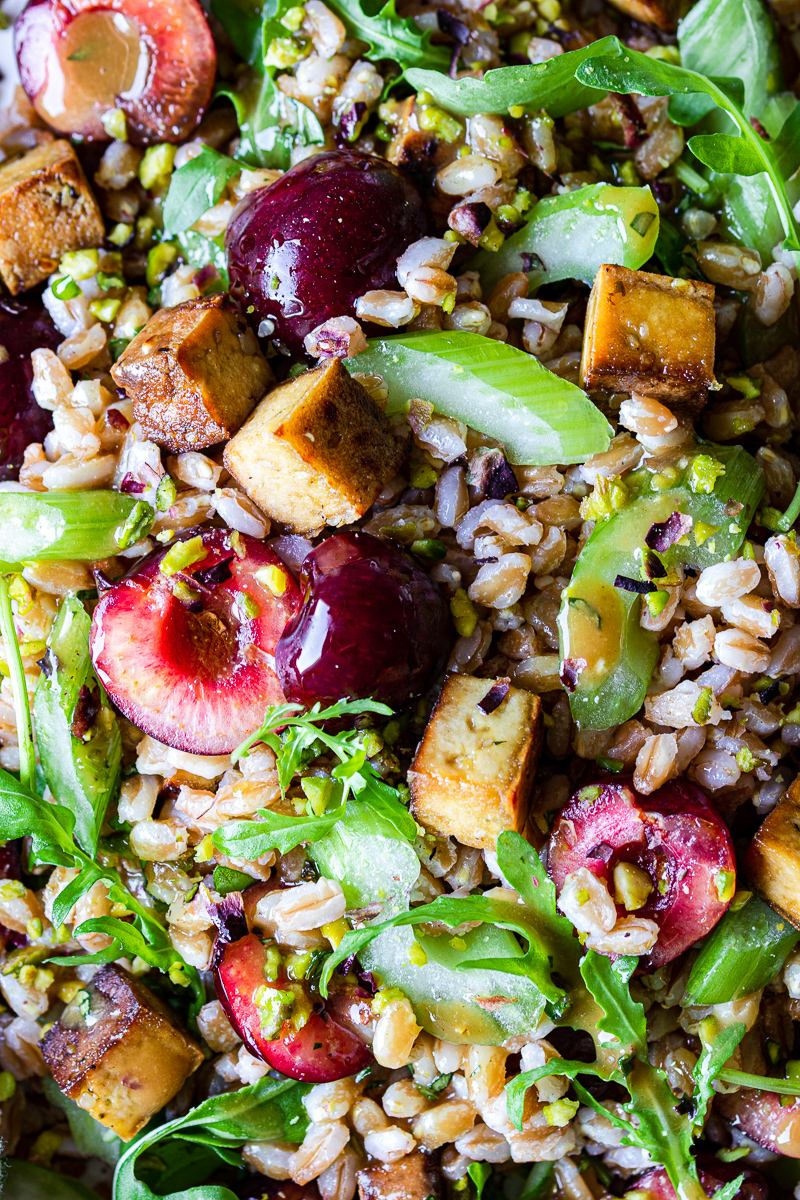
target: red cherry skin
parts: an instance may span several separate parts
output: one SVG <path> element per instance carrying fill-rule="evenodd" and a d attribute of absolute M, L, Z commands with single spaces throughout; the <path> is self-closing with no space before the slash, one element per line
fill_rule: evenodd
<path fill-rule="evenodd" d="M 25 448 L 31 443 L 40 443 L 53 426 L 52 414 L 38 405 L 32 393 L 33 370 L 30 357 L 33 350 L 43 348 L 54 350 L 63 339 L 38 299 L 25 300 L 5 298 L 0 300 L 0 342 L 6 353 L 0 365 L 0 480 L 17 480 Z"/>
<path fill-rule="evenodd" d="M 738 1092 L 719 1096 L 715 1099 L 715 1108 L 738 1129 L 760 1145 L 773 1152 L 792 1158 L 800 1158 L 800 1098 L 783 1097 L 776 1093 L 744 1088 Z"/>
<path fill-rule="evenodd" d="M 231 288 L 256 330 L 267 319 L 274 326 L 274 336 L 294 355 L 302 354 L 304 337 L 329 317 L 355 316 L 355 300 L 371 289 L 397 290 L 396 261 L 410 243 L 432 232 L 431 217 L 416 186 L 403 172 L 382 159 L 350 150 L 320 153 L 296 165 L 270 186 L 248 194 L 238 206 L 225 233 Z"/>
<path fill-rule="evenodd" d="M 736 864 L 731 838 L 724 823 L 699 788 L 678 780 L 647 796 L 638 795 L 628 783 L 617 781 L 583 788 L 569 800 L 552 828 L 547 869 L 559 893 L 567 876 L 583 866 L 605 882 L 613 894 L 613 868 L 620 862 L 634 863 L 650 876 L 654 888 L 645 905 L 634 914 L 654 920 L 659 926 L 658 940 L 652 951 L 639 959 L 640 968 L 650 972 L 674 959 L 717 924 L 727 908 L 734 891 Z"/>
<path fill-rule="evenodd" d="M 302 564 L 301 583 L 305 589 L 303 605 L 287 625 L 276 649 L 276 671 L 287 699 L 309 706 L 318 701 L 327 704 L 340 700 L 372 698 L 399 709 L 424 693 L 443 668 L 453 641 L 448 608 L 439 588 L 419 565 L 395 546 L 363 532 L 348 532 L 334 535 L 310 552 Z"/>
<path fill-rule="evenodd" d="M 257 989 L 265 985 L 264 967 L 266 960 L 266 948 L 255 933 L 250 934 L 226 946 L 214 971 L 218 997 L 229 1019 L 252 1054 L 290 1078 L 313 1083 L 331 1082 L 356 1073 L 373 1061 L 369 1049 L 356 1035 L 336 1022 L 327 1011 L 313 1013 L 299 1031 L 293 1032 L 285 1023 L 281 1038 L 269 1040 L 262 1036 L 260 1017 L 253 997 Z M 265 984 L 279 989 L 286 986 L 286 980 Z"/>
<path fill-rule="evenodd" d="M 298 586 L 278 557 L 262 541 L 216 528 L 201 533 L 203 556 L 180 572 L 180 580 L 201 594 L 200 613 L 176 597 L 172 589 L 176 576 L 162 574 L 159 567 L 168 551 L 161 548 L 145 558 L 104 594 L 93 614 L 90 647 L 96 671 L 115 704 L 138 728 L 168 746 L 200 755 L 228 754 L 262 723 L 266 707 L 285 701 L 272 664 L 277 640 L 301 601 Z M 277 571 L 284 591 L 277 596 L 257 575 L 265 568 Z M 242 594 L 254 605 L 251 616 L 241 605 Z M 199 535 L 190 529 L 176 541 L 183 542 Z M 213 569 L 228 578 L 214 582 Z"/>
<path fill-rule="evenodd" d="M 768 1200 L 768 1191 L 765 1178 L 757 1171 L 738 1164 L 723 1164 L 711 1156 L 703 1155 L 698 1160 L 698 1172 L 701 1184 L 706 1194 L 710 1197 L 731 1180 L 743 1174 L 744 1178 L 734 1200 Z M 633 1183 L 631 1190 L 637 1198 L 643 1193 L 654 1200 L 677 1200 L 676 1192 L 664 1167 L 658 1167 L 637 1178 Z M 623 1199 L 630 1194 L 626 1190 Z"/>
<path fill-rule="evenodd" d="M 60 132 L 93 141 L 111 140 L 100 118 L 113 107 L 125 113 L 129 140 L 140 145 L 184 141 L 193 131 L 210 101 L 216 70 L 216 47 L 199 0 L 62 0 L 30 0 L 16 21 L 14 32 L 15 50 L 22 85 L 40 117 Z M 82 78 L 79 96 L 65 84 L 65 70 L 76 72 L 69 62 L 84 48 L 79 44 L 83 35 L 69 29 L 73 22 L 102 13 L 125 24 L 130 53 L 138 55 L 136 68 L 127 90 L 113 97 L 111 103 L 92 100 L 85 90 L 95 72 L 98 79 L 127 53 L 125 44 L 101 46 L 96 61 Z M 87 53 L 98 42 L 95 25 L 86 34 Z M 110 29 L 108 36 L 120 39 L 120 32 Z"/>

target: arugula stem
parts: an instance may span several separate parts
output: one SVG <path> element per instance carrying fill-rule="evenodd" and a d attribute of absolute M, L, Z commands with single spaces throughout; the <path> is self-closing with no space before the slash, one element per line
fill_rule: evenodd
<path fill-rule="evenodd" d="M 20 761 L 20 782 L 26 790 L 33 792 L 35 783 L 35 754 L 32 736 L 31 716 L 24 670 L 12 612 L 8 577 L 3 574 L 0 578 L 0 629 L 5 647 L 11 682 L 18 736 Z"/>
<path fill-rule="evenodd" d="M 800 1080 L 778 1079 L 756 1075 L 732 1069 L 724 1069 L 719 1072 L 718 1078 L 725 1082 L 763 1091 L 789 1096 L 800 1097 Z"/>

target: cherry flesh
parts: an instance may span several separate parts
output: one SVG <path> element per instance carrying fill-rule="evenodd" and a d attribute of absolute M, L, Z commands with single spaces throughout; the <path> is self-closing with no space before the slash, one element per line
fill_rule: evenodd
<path fill-rule="evenodd" d="M 734 1126 L 760 1145 L 773 1152 L 792 1158 L 800 1158 L 800 1098 L 785 1097 L 773 1092 L 744 1088 L 736 1093 L 717 1096 L 715 1106 Z"/>
<path fill-rule="evenodd" d="M 653 888 L 646 902 L 634 915 L 651 919 L 659 925 L 658 941 L 652 951 L 638 960 L 641 968 L 650 972 L 674 959 L 714 927 L 727 908 L 734 891 L 736 866 L 732 843 L 726 826 L 699 789 L 677 780 L 648 796 L 638 795 L 629 784 L 604 782 L 579 790 L 561 811 L 552 831 L 547 869 L 559 892 L 569 874 L 586 867 L 614 892 L 613 873 L 618 863 L 633 863 L 649 876 Z M 620 916 L 626 915 L 624 908 L 617 908 Z"/>

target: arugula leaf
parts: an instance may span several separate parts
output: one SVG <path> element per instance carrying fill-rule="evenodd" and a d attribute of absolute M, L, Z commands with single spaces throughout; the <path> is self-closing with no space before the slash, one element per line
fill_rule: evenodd
<path fill-rule="evenodd" d="M 504 877 L 521 896 L 540 928 L 540 941 L 546 949 L 553 966 L 575 985 L 579 979 L 580 948 L 571 922 L 557 911 L 555 885 L 546 872 L 539 856 L 527 840 L 513 831 L 503 831 L 497 841 L 498 865 Z"/>
<path fill-rule="evenodd" d="M 62 1109 L 66 1116 L 72 1136 L 80 1153 L 87 1157 L 97 1157 L 112 1166 L 116 1164 L 122 1152 L 123 1144 L 120 1138 L 109 1128 L 98 1121 L 62 1092 L 52 1077 L 48 1075 L 42 1081 L 45 1094 L 50 1103 Z"/>
<path fill-rule="evenodd" d="M 240 130 L 240 141 L 236 153 L 237 160 L 249 166 L 287 170 L 291 164 L 291 153 L 294 148 L 324 143 L 324 130 L 315 114 L 305 105 L 285 95 L 278 89 L 270 72 L 253 71 L 245 82 L 235 85 L 224 85 L 218 88 L 216 94 L 226 96 L 234 105 Z"/>
<path fill-rule="evenodd" d="M 635 1054 L 646 1059 L 647 1053 L 646 1019 L 642 1005 L 632 1000 L 627 986 L 639 961 L 635 956 L 620 957 L 613 961 L 606 956 L 589 950 L 581 963 L 580 970 L 588 990 L 603 1010 L 605 1016 L 598 1021 L 598 1029 L 620 1043 L 624 1055 Z"/>
<path fill-rule="evenodd" d="M 575 78 L 576 67 L 585 60 L 614 50 L 614 39 L 609 37 L 596 41 L 585 47 L 559 55 L 541 64 L 505 67 L 488 71 L 482 80 L 467 77 L 453 81 L 447 74 L 415 68 L 406 71 L 406 79 L 416 90 L 429 92 L 440 106 L 463 117 L 482 113 L 506 114 L 510 107 L 520 105 L 533 110 L 546 110 L 550 116 L 557 118 L 589 106 L 602 98 L 602 90 L 577 82 Z"/>
<path fill-rule="evenodd" d="M 714 1200 L 735 1200 L 744 1181 L 744 1175 L 743 1173 L 714 1192 Z"/>
<path fill-rule="evenodd" d="M 419 331 L 371 339 L 367 350 L 353 359 L 343 361 L 348 370 L 382 375 L 390 395 L 387 413 L 405 412 L 412 397 L 430 401 L 437 413 L 460 420 L 503 443 L 509 460 L 516 465 L 579 462 L 608 448 L 611 430 L 605 418 L 578 387 L 546 370 L 535 358 L 512 346 L 477 334 L 458 331 Z"/>
<path fill-rule="evenodd" d="M 694 1113 L 694 1124 L 697 1130 L 702 1130 L 709 1104 L 714 1097 L 713 1081 L 720 1076 L 720 1072 L 741 1041 L 746 1031 L 746 1025 L 742 1022 L 733 1024 L 718 1031 L 712 1041 L 704 1046 L 692 1072 L 695 1083 L 695 1088 L 692 1098 Z"/>
<path fill-rule="evenodd" d="M 393 59 L 403 68 L 427 68 L 437 72 L 448 72 L 452 52 L 448 46 L 431 44 L 431 30 L 422 31 L 413 19 L 398 17 L 395 0 L 387 0 L 383 5 L 365 0 L 330 0 L 329 7 L 344 23 L 349 36 L 368 43 L 367 59 Z"/>
<path fill-rule="evenodd" d="M 79 1181 L 33 1163 L 17 1159 L 7 1159 L 8 1172 L 0 1177 L 0 1183 L 4 1188 L 4 1194 L 16 1200 L 41 1200 L 46 1197 L 50 1200 L 98 1200 L 97 1193 L 91 1190 Z"/>
<path fill-rule="evenodd" d="M 541 1200 L 552 1191 L 554 1180 L 554 1170 L 555 1164 L 551 1161 L 545 1161 L 534 1164 L 525 1182 L 522 1194 L 517 1200 Z"/>
<path fill-rule="evenodd" d="M 210 9 L 230 38 L 237 52 L 251 65 L 256 65 L 260 62 L 262 49 L 261 22 L 262 9 L 268 9 L 276 0 L 267 0 L 267 4 L 263 4 L 261 0 L 210 0 Z"/>
<path fill-rule="evenodd" d="M 226 1161 L 231 1161 L 230 1153 L 249 1140 L 287 1141 L 300 1144 L 310 1121 L 301 1100 L 311 1085 L 283 1078 L 275 1079 L 268 1076 L 240 1090 L 211 1097 L 184 1115 L 143 1135 L 126 1149 L 119 1162 L 114 1181 L 114 1200 L 155 1200 L 156 1193 L 139 1176 L 137 1166 L 140 1159 L 162 1143 L 170 1144 L 174 1139 L 212 1146 Z M 173 1194 L 171 1200 L 235 1200 L 235 1194 L 225 1187 L 205 1185 L 201 1190 L 193 1189 Z"/>
<path fill-rule="evenodd" d="M 486 959 L 460 962 L 459 969 L 468 970 L 476 966 L 528 978 L 548 1000 L 559 1004 L 565 1001 L 565 993 L 551 981 L 549 963 L 538 946 L 536 928 L 521 906 L 497 899 L 478 896 L 455 898 L 445 896 L 371 926 L 348 932 L 327 960 L 321 978 L 321 992 L 326 997 L 328 984 L 337 966 L 351 955 L 356 954 L 386 930 L 438 921 L 454 927 L 468 921 L 487 922 L 518 933 L 528 941 L 528 951 L 520 958 Z"/>
<path fill-rule="evenodd" d="M 12 612 L 8 579 L 4 574 L 0 579 L 0 627 L 11 681 L 15 720 L 18 738 L 20 763 L 20 778 L 23 789 L 31 788 L 35 781 L 35 753 L 33 745 L 27 687 L 19 643 Z"/>
<path fill-rule="evenodd" d="M 164 232 L 169 235 L 186 231 L 213 206 L 218 202 L 229 180 L 241 171 L 241 164 L 205 145 L 198 155 L 173 172 L 163 209 Z"/>
<path fill-rule="evenodd" d="M 597 1065 L 580 1061 L 556 1058 L 542 1066 L 520 1074 L 512 1079 L 505 1087 L 509 1117 L 517 1130 L 522 1130 L 524 1117 L 525 1097 L 527 1090 L 541 1079 L 557 1075 L 574 1081 L 577 1075 L 591 1075 L 604 1080 L 616 1079 L 622 1083 L 622 1077 L 615 1073 L 604 1073 Z"/>
<path fill-rule="evenodd" d="M 74 815 L 64 806 L 49 803 L 27 791 L 13 776 L 0 768 L 0 839 L 8 840 L 29 835 L 35 859 L 41 863 L 78 868 L 79 874 L 57 897 L 53 906 L 53 922 L 56 927 L 63 923 L 76 901 L 100 879 L 106 883 L 111 901 L 124 907 L 131 915 L 133 923 L 112 917 L 94 918 L 81 924 L 76 932 L 95 930 L 107 933 L 115 939 L 114 946 L 95 955 L 65 956 L 52 960 L 60 965 L 111 961 L 130 951 L 132 956 L 138 955 L 151 966 L 166 972 L 175 984 L 191 987 L 193 995 L 192 1014 L 205 1002 L 205 990 L 197 969 L 187 965 L 171 944 L 168 934 L 154 911 L 144 906 L 124 885 L 118 873 L 112 866 L 98 864 L 78 846 L 73 837 Z"/>
<path fill-rule="evenodd" d="M 778 43 L 774 23 L 766 7 L 758 0 L 700 0 L 679 23 L 678 40 L 682 66 L 706 76 L 723 74 L 740 78 L 745 88 L 744 110 L 748 116 L 760 117 L 769 97 L 780 91 L 782 76 Z"/>
<path fill-rule="evenodd" d="M 698 157 L 708 166 L 724 174 L 734 160 L 748 167 L 747 175 L 754 173 L 753 164 L 757 159 L 771 191 L 785 235 L 784 248 L 800 251 L 800 229 L 793 214 L 780 166 L 784 152 L 794 141 L 794 126 L 787 130 L 786 141 L 767 142 L 760 137 L 743 111 L 744 89 L 741 79 L 711 78 L 630 49 L 617 42 L 614 54 L 590 59 L 579 65 L 576 73 L 579 80 L 589 85 L 627 94 L 666 95 L 678 98 L 670 107 L 670 116 L 679 123 L 691 125 L 715 107 L 727 114 L 748 149 L 742 148 L 732 157 L 731 134 L 700 135 L 687 143 L 693 153 L 698 146 Z M 693 98 L 689 104 L 684 103 L 687 95 Z M 694 98 L 703 97 L 699 105 Z"/>
<path fill-rule="evenodd" d="M 78 597 L 71 593 L 63 599 L 48 640 L 47 671 L 42 671 L 34 698 L 34 715 L 41 765 L 50 790 L 74 814 L 74 835 L 87 854 L 94 855 L 108 805 L 117 787 L 121 760 L 121 738 L 117 720 L 92 665 L 89 649 L 90 619 Z"/>
<path fill-rule="evenodd" d="M 481 1200 L 484 1188 L 492 1173 L 492 1169 L 488 1162 L 475 1161 L 471 1163 L 467 1169 L 467 1173 L 469 1177 L 475 1185 L 476 1193 L 476 1200 Z"/>
<path fill-rule="evenodd" d="M 293 817 L 263 809 L 258 810 L 257 819 L 230 822 L 217 829 L 212 836 L 213 845 L 230 856 L 252 861 L 274 849 L 283 855 L 304 842 L 313 843 L 326 835 L 345 813 L 345 803 L 341 804 L 319 816 L 303 816 Z"/>

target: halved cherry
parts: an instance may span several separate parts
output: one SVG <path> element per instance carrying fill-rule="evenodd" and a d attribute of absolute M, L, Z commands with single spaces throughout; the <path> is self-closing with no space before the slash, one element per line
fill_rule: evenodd
<path fill-rule="evenodd" d="M 356 1073 L 373 1061 L 370 1050 L 356 1035 L 333 1018 L 320 1001 L 315 1002 L 306 984 L 281 977 L 273 981 L 266 980 L 267 948 L 253 932 L 224 946 L 214 969 L 216 989 L 220 1001 L 230 1020 L 251 1053 L 288 1077 L 312 1083 L 330 1082 Z M 269 1006 L 269 990 L 295 994 L 295 1011 L 320 1007 L 323 1011 L 311 1011 L 306 1021 L 298 1029 L 292 1028 L 291 1018 L 283 1023 L 278 1038 L 273 1037 L 271 1025 L 264 1026 L 264 1019 L 272 1020 L 274 1009 Z"/>
<path fill-rule="evenodd" d="M 726 911 L 734 892 L 736 863 L 728 829 L 700 790 L 679 780 L 671 783 L 649 796 L 638 795 L 629 784 L 616 781 L 581 788 L 562 809 L 552 831 L 548 856 L 548 871 L 559 893 L 568 875 L 581 868 L 587 868 L 614 891 L 613 870 L 619 863 L 631 863 L 647 872 L 653 888 L 646 902 L 635 914 L 655 921 L 659 927 L 658 941 L 650 954 L 640 957 L 640 966 L 649 972 L 669 962 L 710 931 Z"/>
<path fill-rule="evenodd" d="M 743 1088 L 740 1092 L 717 1096 L 714 1107 L 734 1126 L 760 1145 L 773 1152 L 792 1158 L 800 1158 L 800 1098 L 783 1097 L 776 1093 Z"/>
<path fill-rule="evenodd" d="M 125 114 L 130 141 L 143 145 L 184 140 L 193 131 L 210 100 L 216 68 L 216 48 L 199 0 L 30 0 L 15 24 L 15 50 L 22 84 L 38 114 L 57 131 L 95 141 L 110 140 L 102 117 L 117 108 Z"/>
<path fill-rule="evenodd" d="M 118 709 L 140 729 L 166 745 L 195 754 L 214 755 L 229 753 L 262 723 L 266 707 L 285 701 L 274 670 L 274 649 L 286 623 L 300 604 L 300 590 L 280 559 L 263 543 L 241 534 L 217 529 L 199 533 L 187 530 L 168 548 L 151 553 L 105 593 L 93 615 L 90 645 L 95 669 Z"/>
<path fill-rule="evenodd" d="M 734 1178 L 745 1176 L 734 1200 L 767 1200 L 768 1190 L 765 1179 L 758 1171 L 744 1167 L 739 1163 L 725 1164 L 710 1156 L 702 1156 L 698 1161 L 698 1173 L 703 1190 L 709 1198 Z M 624 1196 L 634 1195 L 637 1200 L 644 1200 L 645 1195 L 653 1200 L 676 1200 L 676 1192 L 664 1167 L 658 1167 L 637 1178 Z"/>

